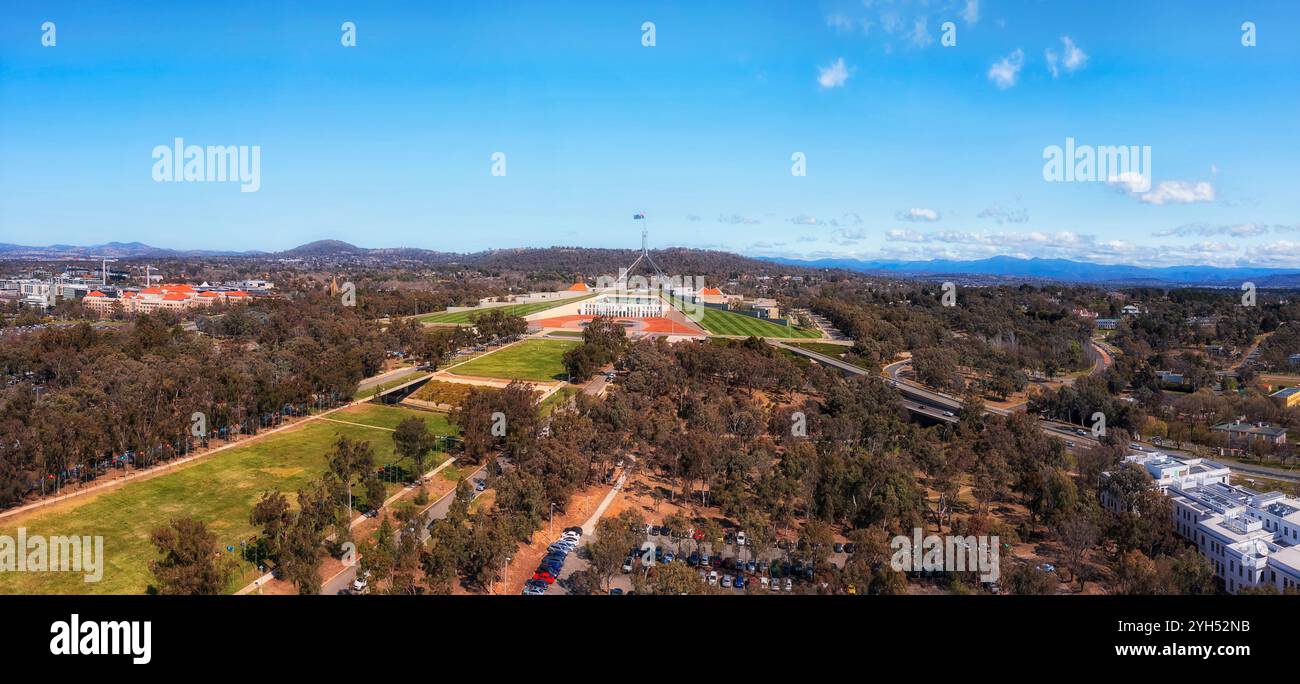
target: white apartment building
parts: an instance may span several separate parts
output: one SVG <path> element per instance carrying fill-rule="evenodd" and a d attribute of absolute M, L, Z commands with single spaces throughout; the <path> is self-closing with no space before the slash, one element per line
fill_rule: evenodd
<path fill-rule="evenodd" d="M 1201 554 L 1209 560 L 1227 592 L 1234 594 L 1245 588 L 1268 584 L 1283 590 L 1300 584 L 1300 502 L 1279 492 L 1261 493 L 1229 482 L 1230 469 L 1215 462 L 1197 458 L 1185 458 L 1158 453 L 1141 453 L 1129 456 L 1125 462 L 1144 469 L 1155 481 L 1161 492 L 1170 497 L 1173 503 L 1174 529 L 1179 535 L 1195 544 Z M 1113 509 L 1115 505 L 1103 490 L 1102 502 Z"/>

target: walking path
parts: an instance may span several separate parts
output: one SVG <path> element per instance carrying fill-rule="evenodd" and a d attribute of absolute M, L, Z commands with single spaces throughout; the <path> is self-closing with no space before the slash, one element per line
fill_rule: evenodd
<path fill-rule="evenodd" d="M 396 429 L 360 423 L 329 418 L 321 418 L 325 421 L 349 425 L 380 430 L 392 432 Z"/>
<path fill-rule="evenodd" d="M 606 495 L 588 520 L 582 526 L 584 538 L 589 537 L 593 532 L 597 523 L 614 498 L 626 483 L 627 475 L 625 471 L 619 478 L 611 489 Z"/>
<path fill-rule="evenodd" d="M 269 572 L 237 591 L 235 595 L 244 595 L 256 590 L 264 584 L 275 578 L 273 573 Z M 410 493 L 415 487 L 407 486 L 385 500 L 382 507 L 387 507 Z M 424 475 L 425 479 L 432 477 L 453 464 L 458 459 L 450 457 Z M 366 520 L 366 515 L 359 513 L 349 524 L 349 529 L 354 528 Z M 336 575 L 326 580 L 323 584 L 328 584 Z M 332 540 L 335 535 L 330 535 L 326 541 Z"/>

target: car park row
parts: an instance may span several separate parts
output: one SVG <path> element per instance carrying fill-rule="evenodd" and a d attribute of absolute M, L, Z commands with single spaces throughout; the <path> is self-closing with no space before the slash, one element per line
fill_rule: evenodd
<path fill-rule="evenodd" d="M 561 537 L 547 547 L 547 555 L 543 558 L 533 576 L 526 584 L 521 593 L 525 595 L 542 595 L 558 579 L 567 556 L 575 550 L 581 541 L 582 531 L 580 527 L 565 528 Z"/>

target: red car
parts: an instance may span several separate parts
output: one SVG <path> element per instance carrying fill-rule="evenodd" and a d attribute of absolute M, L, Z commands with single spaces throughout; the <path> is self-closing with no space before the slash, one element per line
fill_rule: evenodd
<path fill-rule="evenodd" d="M 549 572 L 539 571 L 534 574 L 532 578 L 534 580 L 540 580 L 546 582 L 547 584 L 551 584 L 555 582 L 557 578 Z"/>
<path fill-rule="evenodd" d="M 704 536 L 702 530 L 696 529 L 692 535 L 692 539 L 696 541 L 702 541 Z"/>

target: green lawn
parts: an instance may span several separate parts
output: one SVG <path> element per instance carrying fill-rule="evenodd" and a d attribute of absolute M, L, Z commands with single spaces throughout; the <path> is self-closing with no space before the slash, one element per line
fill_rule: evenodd
<path fill-rule="evenodd" d="M 517 380 L 548 381 L 567 378 L 562 359 L 564 352 L 581 344 L 576 341 L 541 339 L 528 339 L 465 363 L 448 369 L 452 373 L 459 375 Z"/>
<path fill-rule="evenodd" d="M 474 317 L 491 310 L 501 310 L 509 315 L 524 316 L 588 298 L 593 295 L 587 295 L 567 299 L 492 307 L 487 307 L 454 312 L 443 312 L 422 316 L 416 319 L 422 323 L 471 324 Z"/>
<path fill-rule="evenodd" d="M 539 404 L 539 411 L 543 417 L 548 416 L 558 408 L 563 405 L 567 404 L 570 399 L 582 391 L 582 387 L 573 385 L 565 385 L 545 400 Z"/>
<path fill-rule="evenodd" d="M 704 307 L 702 319 L 698 323 L 709 333 L 723 335 L 736 335 L 781 338 L 822 338 L 820 331 L 813 329 L 805 329 L 793 326 L 787 326 L 729 311 Z M 681 302 L 674 297 L 673 304 L 685 312 Z"/>
<path fill-rule="evenodd" d="M 812 342 L 794 342 L 789 345 L 801 348 L 835 358 L 868 370 L 872 369 L 859 358 L 846 358 L 846 354 L 852 350 L 851 346 Z"/>
<path fill-rule="evenodd" d="M 80 573 L 0 573 L 0 594 L 60 593 L 65 594 L 144 593 L 152 579 L 147 565 L 157 554 L 149 539 L 150 531 L 174 517 L 189 516 L 204 521 L 215 534 L 222 550 L 258 533 L 248 522 L 249 511 L 265 490 L 280 490 L 295 504 L 295 490 L 326 470 L 326 456 L 340 435 L 370 442 L 378 464 L 395 462 L 391 431 L 316 419 L 264 439 L 215 454 L 194 465 L 77 500 L 12 521 L 0 522 L 0 534 L 14 536 L 19 526 L 27 528 L 27 534 L 104 536 L 103 580 L 87 584 Z M 451 430 L 445 415 L 382 405 L 364 405 L 329 414 L 332 419 L 390 428 L 409 415 L 425 418 L 434 432 L 447 435 Z M 234 591 L 257 576 L 251 563 L 240 562 L 239 571 L 231 579 L 227 590 Z M 389 495 L 400 485 L 389 484 Z"/>

